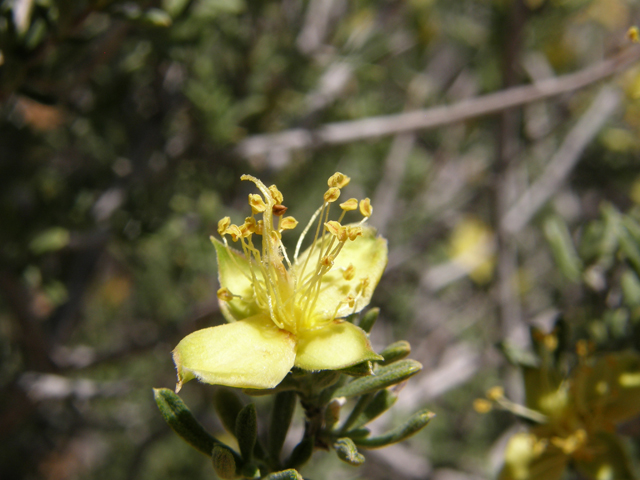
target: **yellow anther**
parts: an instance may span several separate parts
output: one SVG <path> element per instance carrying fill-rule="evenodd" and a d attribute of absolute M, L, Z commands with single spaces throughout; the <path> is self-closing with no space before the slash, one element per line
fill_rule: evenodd
<path fill-rule="evenodd" d="M 360 282 L 356 288 L 356 292 L 359 294 L 361 294 L 366 288 L 369 284 L 369 278 L 367 277 L 365 277 L 361 279 Z"/>
<path fill-rule="evenodd" d="M 495 401 L 499 400 L 503 398 L 504 398 L 504 389 L 500 386 L 494 386 L 487 391 L 486 395 L 488 399 Z"/>
<path fill-rule="evenodd" d="M 546 439 L 538 439 L 534 444 L 532 449 L 535 456 L 537 457 L 541 455 L 544 453 L 548 445 L 548 440 Z"/>
<path fill-rule="evenodd" d="M 339 198 L 340 194 L 340 189 L 336 187 L 331 187 L 325 192 L 324 196 L 324 200 L 326 203 L 330 203 L 334 202 Z"/>
<path fill-rule="evenodd" d="M 331 187 L 342 188 L 349 184 L 351 178 L 339 172 L 334 173 L 328 180 L 328 186 Z"/>
<path fill-rule="evenodd" d="M 227 216 L 223 218 L 218 222 L 218 228 L 217 230 L 220 236 L 223 236 L 228 228 L 230 224 L 230 217 Z"/>
<path fill-rule="evenodd" d="M 272 211 L 273 215 L 278 216 L 282 216 L 289 209 L 285 206 L 280 204 L 277 204 L 273 206 Z"/>
<path fill-rule="evenodd" d="M 353 308 L 355 305 L 355 298 L 353 295 L 349 295 L 345 300 L 347 304 L 350 308 Z"/>
<path fill-rule="evenodd" d="M 256 228 L 256 221 L 254 217 L 246 217 L 245 222 L 240 228 L 243 237 L 247 237 L 254 233 Z"/>
<path fill-rule="evenodd" d="M 493 406 L 491 402 L 485 399 L 479 398 L 474 400 L 473 405 L 474 410 L 478 413 L 483 414 L 487 413 L 492 410 Z"/>
<path fill-rule="evenodd" d="M 257 224 L 256 225 L 254 234 L 261 235 L 263 234 L 263 220 L 258 220 Z"/>
<path fill-rule="evenodd" d="M 349 239 L 349 240 L 353 241 L 359 236 L 363 234 L 363 232 L 362 227 L 346 227 L 347 231 L 347 235 Z"/>
<path fill-rule="evenodd" d="M 348 200 L 347 201 L 340 204 L 341 209 L 345 211 L 352 211 L 357 209 L 358 207 L 358 201 L 356 198 L 352 198 Z"/>
<path fill-rule="evenodd" d="M 634 43 L 636 43 L 640 42 L 640 31 L 638 27 L 637 26 L 633 26 L 628 29 L 627 34 L 627 38 Z"/>
<path fill-rule="evenodd" d="M 276 185 L 271 185 L 269 188 L 272 197 L 276 203 L 277 204 L 282 204 L 283 200 L 283 196 L 281 192 L 278 189 Z"/>
<path fill-rule="evenodd" d="M 295 228 L 297 226 L 298 222 L 294 217 L 288 216 L 290 217 L 285 217 L 281 220 L 279 224 L 280 230 L 291 230 Z"/>
<path fill-rule="evenodd" d="M 589 348 L 589 343 L 587 340 L 581 339 L 576 344 L 576 353 L 577 353 L 579 357 L 585 357 L 589 355 L 590 347 Z"/>
<path fill-rule="evenodd" d="M 369 198 L 364 198 L 366 199 L 361 200 L 359 206 L 360 211 L 363 216 L 367 218 L 371 216 L 372 212 L 372 207 Z"/>
<path fill-rule="evenodd" d="M 234 225 L 231 225 L 226 229 L 225 234 L 230 234 L 232 238 L 233 241 L 235 242 L 244 235 L 243 234 L 242 230 L 237 225 L 233 224 Z"/>
<path fill-rule="evenodd" d="M 325 227 L 328 232 L 333 235 L 337 237 L 339 236 L 340 232 L 344 228 L 339 222 L 335 221 L 330 221 L 325 223 Z"/>
<path fill-rule="evenodd" d="M 249 194 L 249 205 L 251 206 L 253 214 L 263 213 L 266 209 L 266 205 L 262 197 L 258 194 Z"/>
<path fill-rule="evenodd" d="M 217 292 L 217 296 L 219 300 L 227 302 L 233 300 L 234 296 L 227 288 L 220 288 Z"/>
<path fill-rule="evenodd" d="M 332 267 L 335 259 L 335 256 L 331 255 L 325 255 L 321 260 L 321 264 L 326 267 Z"/>
<path fill-rule="evenodd" d="M 549 334 L 544 336 L 543 344 L 549 352 L 553 352 L 557 349 L 558 345 L 558 339 L 556 335 L 552 334 Z"/>
<path fill-rule="evenodd" d="M 352 280 L 355 276 L 356 271 L 354 266 L 352 265 L 354 264 L 350 264 L 346 269 L 344 269 L 342 274 L 344 279 L 348 281 Z"/>

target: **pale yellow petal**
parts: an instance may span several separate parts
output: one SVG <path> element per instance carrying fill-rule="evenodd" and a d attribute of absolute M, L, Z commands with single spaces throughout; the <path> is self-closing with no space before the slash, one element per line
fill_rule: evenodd
<path fill-rule="evenodd" d="M 233 300 L 229 301 L 220 301 L 221 310 L 227 321 L 232 322 L 253 316 L 259 313 L 259 309 L 255 301 L 254 291 L 251 280 L 251 271 L 249 262 L 243 254 L 231 248 L 226 246 L 212 237 L 212 242 L 216 250 L 218 265 L 218 273 L 220 285 L 234 295 Z"/>
<path fill-rule="evenodd" d="M 315 313 L 321 318 L 332 318 L 337 311 L 335 318 L 342 318 L 352 313 L 358 312 L 368 305 L 374 290 L 378 283 L 386 266 L 388 257 L 387 242 L 381 237 L 376 237 L 376 230 L 370 227 L 363 227 L 363 234 L 352 241 L 348 240 L 334 261 L 332 268 L 322 277 L 320 294 L 315 307 Z M 315 247 L 304 273 L 305 281 L 313 270 L 317 262 L 320 249 Z M 293 268 L 294 273 L 300 275 L 299 271 L 309 255 L 308 250 L 301 254 Z M 351 278 L 345 273 L 352 266 L 356 274 Z M 350 306 L 346 300 L 350 296 L 355 302 Z"/>
<path fill-rule="evenodd" d="M 196 378 L 205 383 L 222 385 L 241 388 L 272 388 L 278 385 L 294 365 L 296 345 L 295 337 L 287 331 L 278 329 L 268 317 L 263 315 L 257 315 L 248 319 L 219 326 L 199 330 L 185 337 L 174 350 L 173 356 L 178 372 L 178 388 L 191 379 Z"/>
<path fill-rule="evenodd" d="M 345 321 L 334 321 L 327 326 L 302 332 L 298 336 L 298 350 L 294 366 L 310 371 L 325 370 L 335 370 L 345 368 L 369 360 L 381 360 L 382 358 L 374 352 L 365 332 L 357 326 Z"/>

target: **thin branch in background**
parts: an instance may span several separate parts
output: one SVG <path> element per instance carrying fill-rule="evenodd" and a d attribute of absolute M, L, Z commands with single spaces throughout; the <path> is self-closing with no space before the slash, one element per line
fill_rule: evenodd
<path fill-rule="evenodd" d="M 606 85 L 600 91 L 588 109 L 569 133 L 560 147 L 549 162 L 541 176 L 518 200 L 508 211 L 502 219 L 501 228 L 512 234 L 519 232 L 532 218 L 547 201 L 558 191 L 578 162 L 583 152 L 587 146 L 621 103 L 621 93 L 616 89 Z"/>
<path fill-rule="evenodd" d="M 508 210 L 500 222 L 501 228 L 511 235 L 518 233 L 530 222 L 533 217 L 544 205 L 561 187 L 577 164 L 584 150 L 598 133 L 606 121 L 615 111 L 621 101 L 620 92 L 613 87 L 605 86 L 601 90 L 587 110 L 567 135 L 542 174 Z M 432 267 L 425 272 L 421 280 L 421 286 L 433 292 L 437 291 L 466 276 L 473 268 L 461 266 L 457 262 L 451 261 Z"/>
<path fill-rule="evenodd" d="M 401 133 L 434 128 L 504 111 L 508 109 L 580 89 L 628 68 L 640 59 L 640 46 L 634 46 L 626 49 L 613 57 L 574 73 L 541 81 L 534 84 L 509 88 L 505 90 L 453 104 L 393 115 L 373 117 L 359 120 L 331 123 L 315 130 L 293 129 L 278 133 L 257 135 L 249 137 L 239 143 L 236 149 L 237 154 L 245 158 L 249 158 L 286 152 L 293 150 L 307 149 L 340 144 Z"/>

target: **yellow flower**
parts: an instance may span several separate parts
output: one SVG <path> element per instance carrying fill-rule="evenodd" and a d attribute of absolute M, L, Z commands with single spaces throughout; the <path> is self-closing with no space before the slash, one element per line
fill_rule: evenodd
<path fill-rule="evenodd" d="M 340 195 L 340 189 L 349 183 L 349 177 L 337 172 L 329 180 L 323 204 L 314 214 L 301 235 L 291 259 L 282 242 L 282 233 L 296 227 L 297 220 L 284 216 L 283 196 L 274 184 L 268 188 L 259 180 L 247 174 L 240 178 L 254 182 L 261 194 L 248 195 L 252 212 L 243 225 L 232 225 L 227 216 L 219 222 L 218 231 L 223 238 L 224 244 L 212 238 L 218 257 L 220 288 L 218 295 L 222 311 L 229 324 L 198 330 L 184 338 L 172 353 L 178 372 L 178 391 L 185 382 L 195 378 L 205 383 L 244 388 L 272 388 L 278 385 L 294 366 L 309 371 L 342 369 L 365 361 L 382 359 L 372 350 L 366 332 L 343 318 L 362 309 L 367 305 L 387 263 L 387 245 L 385 240 L 376 236 L 373 229 L 364 225 L 372 210 L 368 198 L 359 202 L 359 209 L 364 218 L 357 224 L 341 225 L 345 214 L 356 209 L 358 202 L 353 198 L 341 204 L 342 214 L 338 221 L 329 221 L 330 208 Z M 305 252 L 300 253 L 302 243 L 307 233 L 315 236 Z M 242 253 L 229 247 L 226 236 L 242 245 Z M 262 237 L 261 244 L 253 244 L 254 234 Z"/>

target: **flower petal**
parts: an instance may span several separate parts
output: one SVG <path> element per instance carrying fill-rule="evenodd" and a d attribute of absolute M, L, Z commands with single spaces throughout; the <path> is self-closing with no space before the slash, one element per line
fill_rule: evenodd
<path fill-rule="evenodd" d="M 249 262 L 243 254 L 229 247 L 212 237 L 211 239 L 216 251 L 218 263 L 218 272 L 220 285 L 230 291 L 235 297 L 230 302 L 219 300 L 221 310 L 227 321 L 232 322 L 250 317 L 259 313 L 259 309 L 255 301 L 254 292 L 251 279 L 251 271 Z M 258 269 L 253 270 L 259 274 Z"/>
<path fill-rule="evenodd" d="M 321 328 L 303 331 L 298 336 L 298 347 L 295 365 L 300 368 L 313 371 L 320 370 L 335 370 L 345 368 L 369 360 L 379 360 L 383 358 L 374 352 L 365 332 L 357 326 L 345 321 L 335 321 Z"/>
<path fill-rule="evenodd" d="M 278 329 L 266 315 L 257 315 L 245 320 L 219 326 L 199 330 L 182 339 L 173 352 L 173 356 L 178 372 L 178 389 L 189 380 L 196 378 L 205 383 L 223 385 L 241 388 L 272 388 L 278 385 L 294 365 L 296 345 L 295 337 L 287 331 Z"/>
<path fill-rule="evenodd" d="M 336 258 L 330 271 L 324 275 L 321 281 L 320 293 L 314 310 L 320 317 L 325 319 L 336 318 L 342 318 L 350 314 L 358 312 L 368 305 L 374 290 L 380 279 L 387 263 L 388 252 L 386 240 L 381 237 L 376 237 L 376 230 L 370 227 L 363 227 L 363 234 L 352 241 L 347 241 Z M 317 263 L 320 249 L 316 247 L 304 273 L 305 280 L 312 274 L 313 266 Z M 308 250 L 301 254 L 293 268 L 293 272 L 297 274 L 309 254 Z M 345 280 L 343 273 L 351 264 L 355 269 L 355 276 L 350 280 Z M 350 307 L 346 302 L 340 305 L 350 294 L 355 298 L 355 305 Z M 367 279 L 363 289 L 359 294 L 360 284 Z M 325 242 L 329 239 L 327 235 Z"/>

